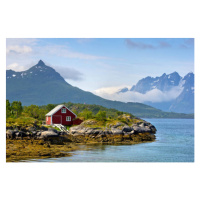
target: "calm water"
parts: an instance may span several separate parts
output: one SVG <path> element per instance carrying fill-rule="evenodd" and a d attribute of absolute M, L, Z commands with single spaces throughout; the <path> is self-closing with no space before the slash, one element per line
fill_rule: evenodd
<path fill-rule="evenodd" d="M 71 157 L 67 157 L 54 159 L 46 159 L 34 160 L 37 162 L 194 162 L 194 119 L 145 119 L 152 123 L 157 129 L 156 137 L 156 141 L 152 142 L 133 145 L 116 145 L 118 146 L 110 145 L 89 145 L 87 150 L 81 150 L 73 152 Z M 85 149 L 83 145 L 82 147 Z"/>

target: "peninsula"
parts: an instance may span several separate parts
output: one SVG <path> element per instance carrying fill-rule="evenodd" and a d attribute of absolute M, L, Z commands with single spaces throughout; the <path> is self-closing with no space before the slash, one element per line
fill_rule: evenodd
<path fill-rule="evenodd" d="M 152 124 L 134 116 L 128 113 L 120 112 L 114 109 L 110 109 L 93 105 L 77 104 L 75 109 L 73 109 L 73 113 L 76 113 L 80 120 L 80 124 L 76 125 L 64 126 L 64 129 L 60 129 L 53 125 L 47 125 L 44 121 L 46 112 L 47 113 L 56 106 L 51 104 L 41 107 L 34 105 L 22 107 L 21 102 L 14 102 L 11 104 L 7 100 L 7 111 L 6 136 L 7 140 L 6 151 L 6 156 L 7 162 L 17 161 L 21 161 L 29 159 L 36 159 L 58 157 L 70 156 L 69 152 L 79 149 L 79 144 L 85 144 L 87 149 L 87 144 L 109 144 L 113 145 L 118 144 L 134 144 L 144 142 L 154 141 L 155 139 L 156 128 Z"/>

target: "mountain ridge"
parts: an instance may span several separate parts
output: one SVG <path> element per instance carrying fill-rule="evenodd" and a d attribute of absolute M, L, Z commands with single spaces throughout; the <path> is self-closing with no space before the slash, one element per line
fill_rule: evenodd
<path fill-rule="evenodd" d="M 84 91 L 67 83 L 61 75 L 52 68 L 44 64 L 44 62 L 40 60 L 36 65 L 25 71 L 21 72 L 16 72 L 12 70 L 7 70 L 6 75 L 6 97 L 10 102 L 15 101 L 21 101 L 25 105 L 29 105 L 33 104 L 38 105 L 46 105 L 51 103 L 54 104 L 66 102 L 80 103 L 93 104 L 100 105 L 109 108 L 113 108 L 122 111 L 131 113 L 139 117 L 153 117 L 182 118 L 191 118 L 194 116 L 184 114 L 170 113 L 166 113 L 147 105 L 139 103 L 126 103 L 118 101 L 113 101 L 107 100 L 93 94 L 94 93 Z"/>
<path fill-rule="evenodd" d="M 177 89 L 180 93 L 181 94 L 177 93 L 178 95 L 173 99 L 163 102 L 156 102 L 144 101 L 143 103 L 154 107 L 165 111 L 179 112 L 180 113 L 182 112 L 187 113 L 194 113 L 194 76 L 193 72 L 190 72 L 183 77 L 180 76 L 177 72 L 173 72 L 173 73 L 167 75 L 166 73 L 163 74 L 159 77 L 155 77 L 155 78 L 148 76 L 138 81 L 137 84 L 132 86 L 130 90 L 127 89 L 129 88 L 122 88 L 119 92 L 118 90 L 117 94 L 129 92 L 137 92 L 143 94 L 145 94 L 156 89 L 159 90 L 164 93 L 169 91 L 173 89 Z"/>

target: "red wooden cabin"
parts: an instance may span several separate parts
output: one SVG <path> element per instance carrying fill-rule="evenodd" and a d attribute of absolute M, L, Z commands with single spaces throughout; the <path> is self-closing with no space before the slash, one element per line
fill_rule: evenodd
<path fill-rule="evenodd" d="M 79 119 L 78 119 L 76 115 L 69 109 L 64 105 L 58 105 L 48 113 L 46 115 L 46 124 L 49 125 L 55 124 L 70 125 L 76 124 L 77 125 L 81 123 L 83 121 Z"/>

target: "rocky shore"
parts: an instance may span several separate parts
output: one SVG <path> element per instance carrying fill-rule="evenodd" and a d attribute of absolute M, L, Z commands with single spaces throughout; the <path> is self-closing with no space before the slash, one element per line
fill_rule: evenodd
<path fill-rule="evenodd" d="M 110 144 L 119 143 L 135 143 L 155 140 L 155 138 L 156 128 L 151 124 L 147 122 L 143 121 L 141 121 L 135 124 L 128 125 L 124 123 L 120 122 L 118 122 L 115 124 L 109 124 L 108 126 L 104 127 L 98 127 L 97 122 L 94 120 L 88 120 L 75 127 L 71 127 L 69 131 L 68 138 L 74 142 L 94 143 L 98 142 L 99 143 L 112 143 Z"/>
<path fill-rule="evenodd" d="M 134 144 L 143 142 L 154 141 L 155 139 L 156 128 L 150 123 L 140 119 L 133 119 L 128 116 L 124 116 L 123 120 L 119 121 L 119 120 L 103 123 L 98 121 L 94 119 L 87 120 L 81 123 L 80 125 L 71 127 L 68 131 L 65 132 L 43 126 L 19 127 L 7 127 L 6 136 L 7 140 L 6 151 L 7 161 L 14 161 L 26 159 L 39 158 L 60 157 L 69 156 L 68 151 L 72 151 L 78 149 L 78 144 L 100 143 L 105 144 Z"/>

